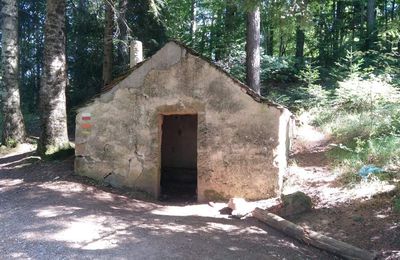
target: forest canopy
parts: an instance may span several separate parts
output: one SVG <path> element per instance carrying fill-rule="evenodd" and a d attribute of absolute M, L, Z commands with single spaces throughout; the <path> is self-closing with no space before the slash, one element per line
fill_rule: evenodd
<path fill-rule="evenodd" d="M 46 15 L 52 5 L 61 5 L 63 16 L 59 28 L 65 40 L 65 87 L 69 132 L 73 132 L 74 108 L 83 104 L 101 91 L 102 87 L 127 70 L 129 63 L 129 43 L 133 40 L 143 41 L 145 56 L 149 57 L 170 39 L 179 40 L 239 79 L 248 83 L 255 91 L 287 106 L 295 111 L 320 105 L 338 97 L 335 90 L 352 75 L 364 80 L 378 77 L 397 89 L 399 82 L 400 16 L 400 4 L 398 0 L 325 0 L 321 1 L 307 0 L 267 1 L 255 0 L 228 1 L 216 0 L 141 0 L 136 1 L 120 0 L 18 0 L 1 0 L 2 21 L 18 21 L 12 23 L 18 32 L 17 36 L 8 32 L 3 25 L 1 32 L 3 50 L 8 36 L 17 37 L 18 55 L 18 80 L 21 99 L 21 106 L 28 129 L 40 114 L 40 90 L 43 86 L 46 73 Z M 12 54 L 2 51 L 2 67 Z M 7 82 L 6 73 L 2 73 L 2 83 Z M 10 12 L 12 5 L 17 7 L 17 12 Z M 6 84 L 2 84 L 2 92 L 4 97 Z"/>
<path fill-rule="evenodd" d="M 399 1 L 394 0 L 356 1 L 326 0 L 322 1 L 302 0 L 278 1 L 248 1 L 190 0 L 124 1 L 120 0 L 113 2 L 114 15 L 113 42 L 113 75 L 116 76 L 124 71 L 125 65 L 121 63 L 121 46 L 128 44 L 131 39 L 143 40 L 146 55 L 149 56 L 162 46 L 169 38 L 182 41 L 244 81 L 245 77 L 246 12 L 252 4 L 260 5 L 261 19 L 261 54 L 263 87 L 265 94 L 270 85 L 269 80 L 291 80 L 305 61 L 323 69 L 337 67 L 335 62 L 341 62 L 350 50 L 356 53 L 363 52 L 366 56 L 366 66 L 372 65 L 377 69 L 383 69 L 385 64 L 396 61 L 395 51 L 399 48 L 400 29 Z M 68 107 L 72 108 L 98 93 L 102 85 L 103 34 L 105 23 L 104 0 L 69 0 L 66 4 L 66 28 L 68 72 Z M 19 0 L 18 22 L 20 53 L 20 76 L 22 104 L 25 111 L 37 112 L 38 92 L 43 63 L 44 31 L 46 0 Z"/>

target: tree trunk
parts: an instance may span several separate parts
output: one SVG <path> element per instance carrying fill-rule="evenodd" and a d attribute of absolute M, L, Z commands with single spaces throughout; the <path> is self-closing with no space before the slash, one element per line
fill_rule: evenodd
<path fill-rule="evenodd" d="M 304 50 L 305 34 L 303 28 L 302 30 L 299 24 L 296 29 L 296 53 L 295 55 L 297 59 L 302 60 L 304 56 Z"/>
<path fill-rule="evenodd" d="M 272 56 L 273 56 L 274 44 L 274 32 L 272 26 L 270 25 L 267 32 L 267 55 Z"/>
<path fill-rule="evenodd" d="M 375 40 L 376 40 L 376 27 L 375 29 L 376 21 L 375 11 L 376 5 L 376 0 L 368 0 L 367 7 L 367 33 L 365 45 L 366 45 L 366 50 L 368 50 L 373 49 Z"/>
<path fill-rule="evenodd" d="M 40 98 L 41 120 L 41 135 L 38 147 L 39 153 L 43 155 L 49 155 L 61 149 L 66 148 L 69 144 L 67 129 L 66 100 L 67 73 L 66 70 L 66 49 L 65 26 L 65 15 L 66 5 L 65 0 L 47 0 L 45 31 L 44 62 L 43 77 L 41 81 Z"/>
<path fill-rule="evenodd" d="M 333 25 L 333 31 L 332 48 L 333 60 L 335 60 L 340 56 L 341 38 L 342 25 L 344 6 L 344 2 L 340 0 L 339 0 L 334 7 L 334 15 L 333 20 L 334 18 Z"/>
<path fill-rule="evenodd" d="M 20 106 L 19 78 L 19 60 L 18 37 L 18 11 L 17 0 L 1 0 L 1 13 L 2 21 L 1 25 L 2 37 L 2 63 L 3 70 L 1 87 L 3 88 L 2 101 L 3 118 L 2 143 L 8 146 L 23 142 L 25 137 L 25 128 L 22 114 Z"/>
<path fill-rule="evenodd" d="M 395 16 L 396 4 L 396 0 L 392 0 L 391 9 L 391 19 L 392 23 L 396 18 Z M 397 43 L 397 54 L 400 55 L 400 39 Z M 398 12 L 399 13 L 400 15 L 400 12 Z"/>
<path fill-rule="evenodd" d="M 328 63 L 329 55 L 326 49 L 326 42 L 330 42 L 326 40 L 327 35 L 325 25 L 326 22 L 324 17 L 323 8 L 319 7 L 318 21 L 316 24 L 316 37 L 318 40 L 317 49 L 318 47 L 318 56 L 319 64 L 324 66 Z"/>
<path fill-rule="evenodd" d="M 217 15 L 216 20 L 214 24 L 213 31 L 215 46 L 215 50 L 214 55 L 215 61 L 219 61 L 224 58 L 224 49 L 226 48 L 223 37 L 223 26 L 222 28 L 224 15 L 223 14 L 224 10 L 220 8 L 217 12 Z"/>
<path fill-rule="evenodd" d="M 43 43 L 42 39 L 43 35 L 43 30 L 41 22 L 40 15 L 39 15 L 41 12 L 40 5 L 41 4 L 36 1 L 35 2 L 35 26 L 34 24 L 35 32 L 35 67 L 36 67 L 35 72 L 35 83 L 33 93 L 33 101 L 34 111 L 37 112 L 39 105 L 40 107 L 39 100 L 39 95 L 41 83 L 41 74 L 43 66 Z"/>
<path fill-rule="evenodd" d="M 389 13 L 388 6 L 388 0 L 384 0 L 383 2 L 382 11 L 383 15 L 384 13 L 384 31 L 387 31 L 388 29 L 388 22 L 389 18 L 388 13 Z M 392 50 L 392 43 L 391 45 L 392 40 L 392 36 L 389 35 L 385 42 L 386 50 L 387 53 L 390 53 Z"/>
<path fill-rule="evenodd" d="M 400 55 L 400 39 L 397 44 L 397 54 Z"/>
<path fill-rule="evenodd" d="M 104 86 L 110 83 L 112 79 L 113 57 L 113 33 L 114 21 L 113 0 L 105 0 L 105 20 L 104 39 L 104 43 L 103 66 L 103 86 Z"/>
<path fill-rule="evenodd" d="M 196 18 L 196 0 L 191 0 L 191 19 L 190 28 L 191 44 L 193 48 L 195 40 L 195 35 L 197 27 Z"/>
<path fill-rule="evenodd" d="M 223 20 L 224 26 L 223 24 L 223 29 L 219 29 L 221 34 L 223 35 L 223 40 L 219 41 L 221 46 L 220 45 L 219 53 L 220 51 L 222 57 L 224 58 L 228 56 L 230 54 L 234 37 L 231 36 L 235 33 L 236 28 L 235 27 L 235 18 L 237 11 L 237 7 L 234 2 L 233 0 L 229 0 L 225 2 L 225 10 L 223 16 Z"/>
<path fill-rule="evenodd" d="M 286 47 L 285 40 L 283 35 L 280 36 L 279 49 L 279 55 L 280 57 L 284 56 L 286 51 Z"/>
<path fill-rule="evenodd" d="M 393 21 L 395 17 L 395 5 L 396 7 L 395 2 L 397 0 L 392 0 L 391 7 L 391 21 Z"/>
<path fill-rule="evenodd" d="M 363 49 L 364 47 L 365 35 L 363 26 L 364 22 L 364 1 L 358 0 L 357 0 L 353 2 L 353 8 L 354 12 L 353 17 L 353 22 L 352 27 L 353 35 L 352 37 L 354 42 L 357 37 L 358 39 L 359 45 L 359 49 Z"/>
<path fill-rule="evenodd" d="M 255 9 L 247 13 L 247 27 L 246 50 L 246 80 L 249 87 L 253 89 L 256 93 L 260 94 L 260 11 L 258 6 Z"/>
<path fill-rule="evenodd" d="M 215 22 L 215 17 L 216 16 L 212 15 L 210 27 L 209 46 L 208 44 L 209 50 L 209 56 L 211 60 L 213 58 L 214 46 L 215 30 L 214 26 Z"/>
<path fill-rule="evenodd" d="M 118 63 L 120 64 L 122 71 L 126 70 L 129 66 L 129 49 L 130 29 L 126 20 L 126 14 L 127 10 L 128 0 L 120 0 L 119 3 L 119 14 L 118 18 L 119 34 L 118 55 Z"/>

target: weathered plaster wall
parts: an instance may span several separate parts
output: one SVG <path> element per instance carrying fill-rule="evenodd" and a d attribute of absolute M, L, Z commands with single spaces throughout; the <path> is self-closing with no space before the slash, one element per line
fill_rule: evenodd
<path fill-rule="evenodd" d="M 286 161 L 287 133 L 287 125 L 290 115 L 288 111 L 256 102 L 249 96 L 243 93 L 240 87 L 230 78 L 200 58 L 187 53 L 185 49 L 174 43 L 169 43 L 111 91 L 103 95 L 91 104 L 79 110 L 77 117 L 75 170 L 79 174 L 106 181 L 115 186 L 125 186 L 140 189 L 157 196 L 159 192 L 160 172 L 160 134 L 161 115 L 178 114 L 198 114 L 198 201 L 221 199 L 237 196 L 253 199 L 267 198 L 279 193 Z M 90 121 L 81 119 L 90 114 Z"/>

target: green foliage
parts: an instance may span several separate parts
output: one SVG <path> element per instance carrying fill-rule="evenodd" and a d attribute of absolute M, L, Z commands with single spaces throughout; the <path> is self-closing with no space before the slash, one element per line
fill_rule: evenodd
<path fill-rule="evenodd" d="M 309 64 L 305 64 L 307 65 L 300 71 L 299 76 L 300 80 L 302 80 L 306 85 L 307 86 L 315 85 L 320 79 L 320 74 L 317 67 L 313 67 Z"/>
<path fill-rule="evenodd" d="M 149 0 L 149 10 L 155 17 L 159 17 L 160 15 L 160 13 L 165 4 L 164 0 Z"/>
<path fill-rule="evenodd" d="M 5 143 L 4 145 L 8 148 L 13 148 L 17 147 L 18 143 L 16 140 L 12 139 L 8 139 L 4 141 L 6 142 Z"/>
<path fill-rule="evenodd" d="M 394 212 L 400 214 L 400 197 L 395 197 L 395 199 L 394 199 L 393 203 L 394 207 L 393 205 Z"/>
<path fill-rule="evenodd" d="M 344 174 L 343 179 L 344 182 L 350 182 L 359 181 L 360 178 L 356 174 L 361 167 L 365 165 L 372 164 L 383 168 L 388 172 L 400 170 L 400 97 L 397 89 L 389 83 L 381 78 L 376 78 L 362 79 L 355 73 L 343 82 L 339 82 L 339 86 L 336 90 L 327 108 L 318 110 L 314 122 L 330 133 L 334 139 L 338 144 L 330 152 L 330 156 L 336 163 Z M 380 177 L 390 177 L 390 175 L 380 175 Z"/>
<path fill-rule="evenodd" d="M 295 60 L 291 57 L 278 57 L 267 55 L 262 55 L 261 64 L 261 79 L 265 82 L 271 81 L 286 82 L 292 82 L 296 80 L 295 77 L 297 70 L 295 66 Z"/>
<path fill-rule="evenodd" d="M 346 50 L 346 56 L 342 58 L 340 62 L 339 62 L 334 63 L 337 65 L 337 69 L 333 71 L 334 76 L 345 77 L 357 77 L 362 68 L 364 62 L 363 53 L 364 52 L 359 51 L 355 51 L 354 52 L 352 48 L 350 50 Z"/>
<path fill-rule="evenodd" d="M 335 97 L 334 104 L 337 110 L 356 111 L 372 111 L 384 105 L 393 104 L 400 100 L 399 91 L 391 85 L 391 84 L 381 77 L 374 77 L 373 74 L 371 79 L 362 79 L 358 76 L 354 75 L 348 79 L 339 83 L 339 87 L 335 90 Z"/>
<path fill-rule="evenodd" d="M 245 82 L 246 77 L 245 64 L 245 50 L 244 52 L 245 47 L 244 43 L 241 43 L 237 44 L 233 44 L 232 43 L 233 47 L 230 53 L 223 59 L 216 62 L 216 66 L 217 65 L 235 77 L 243 82 Z"/>
<path fill-rule="evenodd" d="M 367 36 L 365 18 L 365 1 L 308 1 L 298 0 L 290 1 L 226 0 L 139 0 L 128 2 L 126 21 L 132 32 L 131 38 L 143 41 L 147 58 L 167 42 L 167 37 L 180 40 L 215 62 L 240 80 L 245 81 L 245 56 L 246 12 L 256 6 L 260 6 L 261 18 L 261 78 L 263 85 L 262 93 L 294 110 L 311 109 L 319 111 L 315 121 L 333 132 L 336 138 L 348 142 L 356 137 L 365 138 L 379 137 L 390 134 L 398 134 L 399 116 L 395 89 L 400 86 L 399 32 L 400 25 L 399 4 L 391 5 L 389 1 L 377 1 L 376 24 L 376 41 L 373 48 L 367 49 L 365 45 Z M 70 125 L 74 122 L 73 109 L 99 93 L 101 88 L 104 17 L 104 0 L 69 0 L 67 4 L 66 20 L 68 71 L 67 105 Z M 21 96 L 24 111 L 28 111 L 32 114 L 38 114 L 40 81 L 43 70 L 42 63 L 44 41 L 45 1 L 20 0 L 19 4 L 20 68 Z M 294 56 L 296 49 L 296 32 L 299 28 L 305 33 L 304 56 L 296 60 Z M 116 58 L 114 62 L 114 77 L 124 72 L 127 65 L 122 66 Z M 119 28 L 115 28 L 115 42 L 117 43 Z M 115 17 L 119 17 L 117 4 Z M 195 30 L 190 32 L 194 23 Z"/>
<path fill-rule="evenodd" d="M 308 95 L 308 99 L 307 106 L 311 107 L 315 107 L 317 108 L 321 106 L 326 105 L 328 101 L 328 96 L 329 92 L 324 89 L 321 85 L 317 84 L 317 83 L 320 79 L 320 75 L 319 71 L 317 67 L 313 67 L 309 64 L 308 64 L 300 71 L 299 76 L 300 80 L 304 82 L 305 84 L 305 91 Z"/>
<path fill-rule="evenodd" d="M 295 112 L 300 110 L 309 109 L 316 109 L 322 113 L 324 111 L 319 109 L 319 108 L 327 105 L 330 97 L 330 91 L 325 89 L 321 84 L 320 67 L 316 66 L 314 67 L 307 63 L 303 68 L 298 71 L 296 70 L 293 63 L 291 70 L 285 70 L 285 67 L 281 70 L 289 72 L 290 77 L 296 78 L 298 82 L 293 82 L 295 79 L 290 80 L 293 81 L 286 85 L 284 81 L 280 80 L 282 87 L 275 88 L 269 93 L 269 97 L 277 102 L 285 105 Z M 273 78 L 269 80 L 277 80 L 277 78 Z M 321 115 L 320 113 L 318 118 L 320 121 Z"/>
<path fill-rule="evenodd" d="M 357 173 L 362 166 L 370 164 L 377 165 L 385 169 L 386 173 L 376 175 L 381 179 L 393 178 L 393 171 L 397 171 L 400 166 L 400 138 L 397 136 L 384 136 L 382 137 L 375 137 L 364 139 L 357 137 L 350 141 L 346 141 L 346 145 L 336 145 L 329 153 L 329 157 L 339 168 L 343 174 L 342 179 L 345 183 L 352 183 L 361 180 Z"/>

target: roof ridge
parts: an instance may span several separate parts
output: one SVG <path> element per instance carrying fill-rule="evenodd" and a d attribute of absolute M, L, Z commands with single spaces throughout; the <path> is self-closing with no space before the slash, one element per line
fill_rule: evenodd
<path fill-rule="evenodd" d="M 259 94 L 252 89 L 247 85 L 231 75 L 227 71 L 223 69 L 208 58 L 197 52 L 195 50 L 181 42 L 175 39 L 171 39 L 160 49 L 156 53 L 163 49 L 167 44 L 172 42 L 180 47 L 185 49 L 188 53 L 205 61 L 210 65 L 239 85 L 242 90 L 247 94 L 253 98 L 257 102 L 262 103 L 282 109 L 286 108 L 286 107 L 271 100 Z M 117 77 L 108 84 L 103 87 L 102 88 L 100 93 L 96 95 L 92 98 L 86 103 L 77 107 L 82 107 L 91 102 L 103 94 L 110 91 L 122 81 L 128 77 L 132 73 L 141 66 L 152 58 L 155 54 L 150 57 L 140 62 L 133 67 L 128 69 L 127 71 Z"/>

